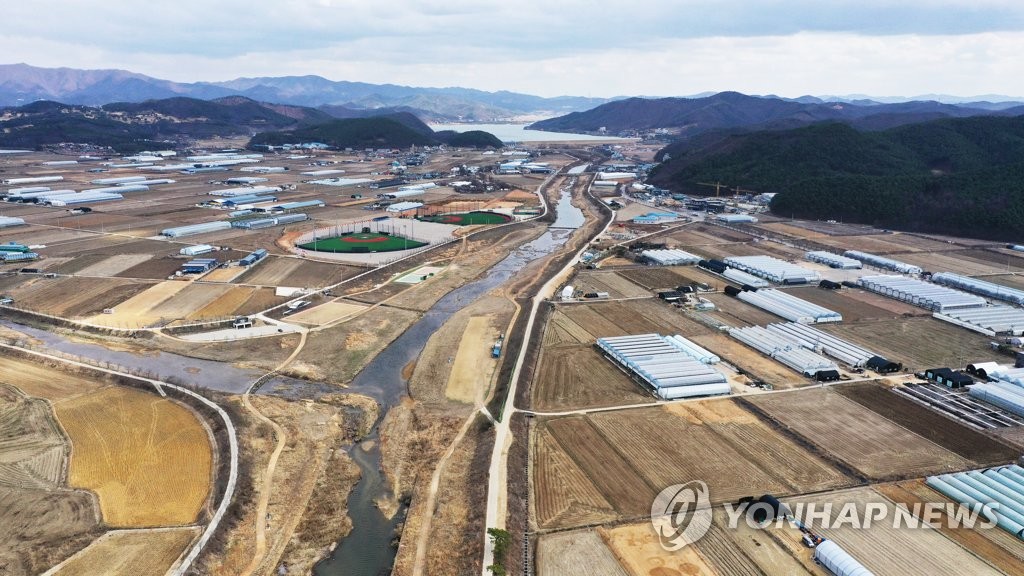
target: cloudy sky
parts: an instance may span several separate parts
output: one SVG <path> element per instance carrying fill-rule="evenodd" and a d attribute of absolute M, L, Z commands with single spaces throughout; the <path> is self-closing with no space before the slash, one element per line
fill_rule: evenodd
<path fill-rule="evenodd" d="M 548 96 L 685 95 L 708 91 L 735 90 L 756 94 L 860 94 L 906 96 L 934 93 L 965 95 L 996 94 L 1024 96 L 1024 0 L 553 0 L 178 0 L 171 2 L 112 0 L 34 0 L 5 3 L 0 44 L 1 63 L 23 62 L 45 67 L 120 68 L 178 81 L 223 80 L 244 76 L 320 75 L 330 79 L 424 86 L 459 86 L 490 90 L 511 90 Z"/>

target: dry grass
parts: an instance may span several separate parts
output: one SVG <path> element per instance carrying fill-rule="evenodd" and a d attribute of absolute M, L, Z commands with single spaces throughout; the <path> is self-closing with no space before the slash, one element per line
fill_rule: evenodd
<path fill-rule="evenodd" d="M 167 571 L 183 552 L 187 546 L 198 534 L 199 528 L 181 528 L 175 529 L 152 531 L 112 531 L 105 534 L 64 564 L 55 572 L 55 576 L 92 576 L 100 574 L 107 576 L 137 576 L 147 574 L 161 574 Z"/>
<path fill-rule="evenodd" d="M 210 491 L 212 452 L 207 431 L 191 411 L 167 399 L 132 389 L 111 387 L 56 405 L 57 415 L 72 441 L 73 448 L 69 479 L 70 485 L 92 489 L 98 494 L 104 519 L 110 526 L 128 527 L 180 525 L 194 522 Z"/>

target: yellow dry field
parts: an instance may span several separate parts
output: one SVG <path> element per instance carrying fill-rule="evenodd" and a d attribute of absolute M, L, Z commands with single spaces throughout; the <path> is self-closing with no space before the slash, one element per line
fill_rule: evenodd
<path fill-rule="evenodd" d="M 319 326 L 354 316 L 367 308 L 367 306 L 353 303 L 349 301 L 333 300 L 311 308 L 306 309 L 289 317 L 287 320 L 298 323 Z"/>
<path fill-rule="evenodd" d="M 153 323 L 160 319 L 160 315 L 153 315 L 151 311 L 165 301 L 176 295 L 187 287 L 190 283 L 183 281 L 163 281 L 136 295 L 115 307 L 113 314 L 98 314 L 87 320 L 91 323 L 103 326 L 119 328 L 139 328 Z"/>
<path fill-rule="evenodd" d="M 182 525 L 194 522 L 210 491 L 212 452 L 207 431 L 192 412 L 168 399 L 129 388 L 109 387 L 55 406 L 58 417 L 73 443 L 68 483 L 74 487 L 91 489 L 97 493 L 103 518 L 108 525 L 119 527 L 144 527 Z"/>
<path fill-rule="evenodd" d="M 694 546 L 688 545 L 677 551 L 668 552 L 663 548 L 653 527 L 648 521 L 637 524 L 624 525 L 610 529 L 600 528 L 599 532 L 614 555 L 630 575 L 641 576 L 715 576 L 719 574 L 703 559 Z"/>
<path fill-rule="evenodd" d="M 193 320 L 198 320 L 214 318 L 219 318 L 233 315 L 235 311 L 250 298 L 257 289 L 250 287 L 235 287 L 224 293 L 206 305 L 189 315 L 186 319 Z"/>
<path fill-rule="evenodd" d="M 93 392 L 105 385 L 89 378 L 77 376 L 39 364 L 29 360 L 7 356 L 0 352 L 0 382 L 14 385 L 29 396 L 47 399 L 53 401 L 57 401 Z"/>
<path fill-rule="evenodd" d="M 151 309 L 147 314 L 168 321 L 182 319 L 214 302 L 234 288 L 228 285 L 190 283 L 187 287 L 168 299 Z"/>
<path fill-rule="evenodd" d="M 475 402 L 485 392 L 497 363 L 491 356 L 491 348 L 499 333 L 491 325 L 492 316 L 475 316 L 470 318 L 460 342 L 446 387 L 445 394 L 449 399 L 470 404 Z"/>
<path fill-rule="evenodd" d="M 203 282 L 230 282 L 247 270 L 247 267 L 241 266 L 232 266 L 225 268 L 217 268 L 203 276 Z"/>
<path fill-rule="evenodd" d="M 164 574 L 175 562 L 198 533 L 199 528 L 180 528 L 154 531 L 114 531 L 108 532 L 63 564 L 53 575 L 57 576 L 132 576 Z"/>

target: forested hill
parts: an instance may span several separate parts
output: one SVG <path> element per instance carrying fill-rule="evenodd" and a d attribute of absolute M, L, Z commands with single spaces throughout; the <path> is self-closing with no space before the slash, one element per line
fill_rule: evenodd
<path fill-rule="evenodd" d="M 340 119 L 290 131 L 263 132 L 254 136 L 247 145 L 252 148 L 316 141 L 340 148 L 405 148 L 412 146 L 446 144 L 459 147 L 502 148 L 502 142 L 490 133 L 479 131 L 460 133 L 449 131 L 435 132 L 413 115 L 407 112 L 366 118 Z"/>
<path fill-rule="evenodd" d="M 830 123 L 783 131 L 767 131 L 731 136 L 698 150 L 686 144 L 670 145 L 661 152 L 670 158 L 655 169 L 649 182 L 677 192 L 707 194 L 707 188 L 695 185 L 699 182 L 718 182 L 760 192 L 778 192 L 770 207 L 774 214 L 815 219 L 839 219 L 898 229 L 922 231 L 1017 242 L 1024 239 L 1024 116 L 947 119 L 895 128 L 879 132 L 860 132 L 844 124 Z"/>

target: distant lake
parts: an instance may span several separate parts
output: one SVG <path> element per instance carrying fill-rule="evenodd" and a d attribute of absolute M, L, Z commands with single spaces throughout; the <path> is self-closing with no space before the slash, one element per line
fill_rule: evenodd
<path fill-rule="evenodd" d="M 431 129 L 436 131 L 451 130 L 458 132 L 464 132 L 474 130 L 489 132 L 504 142 L 540 142 L 563 141 L 628 141 L 628 139 L 606 136 L 596 136 L 570 133 L 550 132 L 526 129 L 526 124 L 509 124 L 430 124 Z"/>

